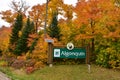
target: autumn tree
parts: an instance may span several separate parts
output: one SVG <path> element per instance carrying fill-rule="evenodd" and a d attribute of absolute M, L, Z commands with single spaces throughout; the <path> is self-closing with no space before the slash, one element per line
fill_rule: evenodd
<path fill-rule="evenodd" d="M 56 12 L 58 13 L 58 15 L 62 14 L 60 15 L 64 14 L 61 12 L 63 11 L 62 7 L 63 3 L 64 5 L 63 0 L 49 0 L 48 5 L 48 17 L 47 22 L 49 26 L 51 23 L 52 18 L 53 20 L 53 13 Z"/>
<path fill-rule="evenodd" d="M 2 54 L 6 53 L 7 49 L 8 51 L 9 41 L 9 36 L 11 32 L 11 28 L 3 26 L 0 28 L 0 55 L 2 52 Z"/>
<path fill-rule="evenodd" d="M 10 6 L 13 10 L 15 12 L 26 13 L 26 11 L 27 11 L 29 7 L 25 1 L 21 0 L 17 2 L 14 0 L 12 2 L 11 0 Z"/>
<path fill-rule="evenodd" d="M 65 17 L 68 24 L 72 21 L 73 17 L 73 8 L 75 8 L 71 5 L 65 4 L 63 5 L 62 6 L 62 7 L 64 11 L 65 12 L 63 16 Z"/>
<path fill-rule="evenodd" d="M 14 21 L 17 16 L 17 13 L 14 13 L 10 10 L 5 10 L 7 11 L 2 11 L 0 12 L 1 16 L 2 19 L 11 24 L 14 24 Z"/>
<path fill-rule="evenodd" d="M 62 5 L 64 4 L 62 0 L 50 0 L 48 4 L 48 9 L 49 17 L 51 15 L 52 17 L 53 11 L 58 11 L 58 13 L 60 13 L 62 9 Z"/>
<path fill-rule="evenodd" d="M 31 18 L 34 22 L 35 28 L 34 27 L 35 31 L 36 33 L 38 29 L 38 27 L 42 27 L 43 25 L 42 24 L 44 20 L 45 9 L 44 4 L 42 5 L 38 4 L 38 5 L 33 6 L 29 12 L 29 14 Z"/>
<path fill-rule="evenodd" d="M 76 32 L 75 27 L 73 21 L 74 16 L 73 7 L 72 5 L 64 4 L 62 6 L 64 13 L 63 15 L 65 19 L 63 19 L 61 18 L 59 22 L 60 22 L 59 25 L 60 26 L 62 30 L 60 31 L 64 34 L 62 34 L 68 43 L 69 42 L 74 42 L 75 38 L 74 40 Z M 61 23 L 61 19 L 62 21 L 64 23 Z M 64 39 L 63 38 L 63 40 L 64 40 Z"/>
<path fill-rule="evenodd" d="M 114 0 L 116 6 L 117 5 L 119 8 L 120 6 L 120 1 L 118 0 Z"/>
<path fill-rule="evenodd" d="M 83 1 L 78 1 L 78 2 L 75 8 L 74 7 L 75 14 L 76 12 L 76 17 L 77 17 L 75 21 L 75 23 L 78 25 L 75 27 L 79 28 L 78 31 L 80 32 L 77 37 L 78 38 L 79 36 L 79 39 L 88 39 L 86 38 L 91 39 L 90 45 L 91 44 L 92 53 L 94 53 L 95 47 L 95 34 L 97 34 L 97 30 L 94 30 L 98 28 L 98 26 L 96 26 L 99 21 L 103 16 L 102 11 L 104 10 L 102 5 L 100 8 L 101 2 L 105 1 L 103 0 L 102 1 L 96 0 L 91 0 L 87 1 L 85 0 L 81 0 Z M 82 29 L 82 34 L 81 32 Z M 84 30 L 84 34 L 83 32 Z"/>
<path fill-rule="evenodd" d="M 20 36 L 20 34 L 19 33 L 23 26 L 23 19 L 21 14 L 18 14 L 18 15 L 14 24 L 14 27 L 12 28 L 12 32 L 10 37 L 9 50 L 12 51 L 15 49 L 17 42 Z"/>
<path fill-rule="evenodd" d="M 92 55 L 93 58 L 97 58 L 97 63 L 105 67 L 110 67 L 114 61 L 115 60 L 111 59 L 111 55 L 112 57 L 112 58 L 116 56 L 117 57 L 116 55 L 119 55 L 119 51 L 118 49 L 119 45 L 117 43 L 119 43 L 120 32 L 119 29 L 119 18 L 120 10 L 118 6 L 118 1 L 116 5 L 114 2 L 116 0 L 109 0 L 111 1 L 105 0 L 88 0 L 90 1 L 82 0 L 82 1 L 80 0 L 77 4 L 75 8 L 76 18 L 74 21 L 75 21 L 76 27 L 78 30 L 75 31 L 78 32 L 78 35 L 76 36 L 77 40 L 85 39 L 86 42 L 88 39 L 91 45 L 91 50 L 94 51 Z M 119 64 L 117 63 L 113 66 L 116 67 L 114 66 Z M 119 60 L 119 58 L 115 58 L 118 60 Z M 97 55 L 97 57 L 94 56 Z M 116 15 L 111 15 L 114 14 Z M 116 44 L 116 47 L 115 45 Z M 100 54 L 97 54 L 98 53 Z M 116 62 L 118 61 L 115 61 Z"/>
<path fill-rule="evenodd" d="M 0 13 L 3 20 L 4 20 L 12 25 L 14 24 L 14 21 L 17 16 L 18 13 L 21 13 L 23 16 L 23 18 L 26 18 L 26 11 L 27 11 L 29 7 L 26 2 L 22 0 L 17 2 L 14 0 L 12 2 L 11 0 L 10 7 L 13 9 L 11 10 L 1 11 Z"/>

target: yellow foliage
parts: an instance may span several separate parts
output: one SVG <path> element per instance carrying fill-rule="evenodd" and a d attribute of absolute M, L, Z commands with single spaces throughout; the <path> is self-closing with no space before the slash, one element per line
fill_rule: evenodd
<path fill-rule="evenodd" d="M 40 62 L 36 62 L 34 66 L 37 70 L 38 69 L 41 68 L 45 66 L 43 62 L 39 61 Z"/>
<path fill-rule="evenodd" d="M 2 27 L 0 30 L 0 50 L 4 51 L 3 52 L 7 50 L 9 43 L 9 37 L 11 30 L 11 29 L 6 27 Z"/>
<path fill-rule="evenodd" d="M 31 58 L 33 58 L 39 61 L 46 62 L 47 60 L 47 43 L 44 41 L 45 40 L 40 37 L 38 41 L 36 46 L 35 47 L 35 48 L 31 54 Z"/>
<path fill-rule="evenodd" d="M 20 60 L 26 60 L 26 56 L 24 55 L 20 56 L 17 56 L 17 59 Z"/>

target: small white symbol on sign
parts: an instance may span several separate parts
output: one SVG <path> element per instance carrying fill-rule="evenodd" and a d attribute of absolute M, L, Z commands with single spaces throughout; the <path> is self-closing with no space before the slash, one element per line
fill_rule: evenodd
<path fill-rule="evenodd" d="M 73 42 L 72 44 L 71 42 L 67 44 L 67 49 L 70 50 L 74 49 L 74 47 Z"/>
<path fill-rule="evenodd" d="M 54 49 L 54 57 L 60 57 L 60 49 Z"/>

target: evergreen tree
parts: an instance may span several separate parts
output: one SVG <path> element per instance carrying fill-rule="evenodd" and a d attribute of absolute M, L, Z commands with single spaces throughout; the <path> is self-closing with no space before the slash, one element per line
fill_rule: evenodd
<path fill-rule="evenodd" d="M 35 47 L 38 40 L 38 37 L 32 38 L 33 40 L 33 42 L 31 42 L 31 46 L 29 47 L 29 51 L 31 54 L 34 49 L 34 47 Z M 31 25 L 31 32 L 32 34 L 36 34 L 36 30 L 34 28 L 34 22 L 32 22 Z M 31 38 L 30 36 L 29 38 Z"/>
<path fill-rule="evenodd" d="M 35 38 L 33 42 L 32 43 L 32 44 L 29 49 L 29 50 L 31 54 L 34 49 L 37 43 L 38 39 L 39 38 Z"/>
<path fill-rule="evenodd" d="M 30 19 L 28 17 L 26 25 L 23 30 L 22 33 L 22 34 L 20 38 L 17 43 L 17 45 L 14 51 L 14 54 L 19 55 L 20 55 L 24 52 L 27 52 L 29 48 L 28 47 L 28 39 L 30 32 L 31 34 L 32 27 L 31 29 L 32 25 L 31 27 Z"/>
<path fill-rule="evenodd" d="M 15 21 L 14 25 L 12 29 L 12 32 L 10 37 L 9 50 L 12 51 L 15 49 L 17 41 L 18 41 L 19 37 L 19 31 L 22 29 L 23 25 L 23 19 L 22 14 L 18 13 L 18 14 Z"/>
<path fill-rule="evenodd" d="M 59 14 L 55 13 L 53 15 L 52 21 L 48 29 L 48 32 L 49 36 L 53 38 L 57 38 L 59 41 L 61 36 L 60 29 L 58 26 L 58 22 L 57 17 L 58 19 L 58 15 Z"/>
<path fill-rule="evenodd" d="M 31 28 L 30 26 L 31 30 L 30 28 L 31 32 L 32 33 L 34 33 L 32 34 L 36 33 L 34 27 L 34 22 L 31 22 Z"/>

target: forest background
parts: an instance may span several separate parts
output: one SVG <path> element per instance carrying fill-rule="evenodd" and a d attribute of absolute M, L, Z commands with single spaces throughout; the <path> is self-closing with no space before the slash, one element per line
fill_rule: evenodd
<path fill-rule="evenodd" d="M 100 65 L 104 67 L 111 68 L 120 69 L 120 1 L 118 0 L 87 0 L 89 1 L 83 0 L 78 0 L 76 6 L 68 5 L 69 4 L 64 4 L 63 0 L 49 0 L 47 4 L 40 4 L 34 5 L 30 10 L 28 5 L 26 5 L 26 2 L 21 0 L 21 2 L 15 2 L 14 0 L 11 2 L 11 6 L 12 10 L 1 11 L 0 14 L 2 15 L 2 19 L 9 23 L 10 23 L 10 27 L 2 26 L 2 28 L 0 28 L 0 53 L 2 62 L 1 65 L 4 66 L 11 66 L 18 69 L 21 68 L 25 68 L 28 73 L 40 68 L 44 67 L 47 63 L 47 48 L 48 48 L 47 44 L 44 40 L 44 38 L 51 39 L 55 40 L 54 41 L 53 45 L 65 45 L 69 42 L 71 42 L 76 46 L 81 47 L 90 45 L 91 58 L 91 62 L 93 62 L 98 65 Z M 63 64 L 67 61 L 67 63 L 72 64 L 76 64 L 76 59 L 71 61 L 72 60 L 69 60 L 63 59 L 62 65 Z M 47 28 L 45 32 L 45 29 L 42 28 Z M 46 14 L 47 11 L 47 16 Z M 58 17 L 61 16 L 63 17 Z M 78 62 L 79 64 L 79 59 Z"/>

